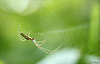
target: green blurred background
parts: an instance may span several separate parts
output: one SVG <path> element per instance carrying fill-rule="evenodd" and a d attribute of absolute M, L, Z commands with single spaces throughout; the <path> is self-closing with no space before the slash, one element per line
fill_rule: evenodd
<path fill-rule="evenodd" d="M 56 64 L 58 63 L 37 63 L 39 62 L 44 59 L 44 58 L 54 54 L 57 55 L 54 57 L 59 57 L 60 53 L 58 51 L 66 48 L 69 49 L 69 48 L 74 50 L 75 49 L 79 50 L 80 55 L 76 62 L 72 64 L 95 64 L 93 63 L 95 62 L 100 64 L 100 27 L 99 6 L 99 0 L 0 0 L 0 64 Z M 19 29 L 20 31 L 18 32 L 22 32 L 26 34 L 31 30 L 31 34 L 30 35 L 31 37 L 35 37 L 37 41 L 43 40 L 44 38 L 43 36 L 34 34 L 35 33 L 41 33 L 47 36 L 47 42 L 42 46 L 44 47 L 52 50 L 59 46 L 59 45 L 63 43 L 64 45 L 59 49 L 53 53 L 52 54 L 48 54 L 39 49 L 35 46 L 33 42 L 29 41 L 25 41 L 25 42 L 20 41 L 18 36 L 17 31 Z M 91 56 L 96 58 L 95 60 L 91 60 L 89 59 Z M 22 27 L 18 28 L 18 27 L 19 24 Z M 70 64 L 72 63 L 64 63 L 65 64 Z M 45 61 L 49 60 L 50 59 L 46 59 Z M 59 63 L 59 64 L 63 64 L 63 63 Z M 58 55 L 55 54 L 58 53 Z M 87 59 L 85 58 L 88 57 Z M 65 61 L 60 61 L 63 62 Z"/>

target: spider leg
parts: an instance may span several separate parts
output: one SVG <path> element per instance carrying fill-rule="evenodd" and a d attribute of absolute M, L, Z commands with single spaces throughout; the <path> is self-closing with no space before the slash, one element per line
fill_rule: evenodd
<path fill-rule="evenodd" d="M 31 32 L 31 29 L 28 34 L 28 36 L 31 40 L 32 38 L 29 36 Z"/>
<path fill-rule="evenodd" d="M 31 29 L 28 34 L 29 37 L 31 31 Z"/>
<path fill-rule="evenodd" d="M 56 48 L 57 49 L 52 50 L 49 54 L 53 53 L 54 52 L 60 48 L 63 44 L 63 43 Z"/>
<path fill-rule="evenodd" d="M 54 52 L 60 48 L 63 44 L 63 43 L 55 49 L 54 50 L 50 50 L 43 47 L 36 43 L 35 44 L 36 46 L 43 51 L 49 54 L 53 53 Z"/>
<path fill-rule="evenodd" d="M 46 42 L 47 36 L 46 36 L 41 33 L 38 33 L 45 37 L 46 38 L 42 41 L 33 41 L 36 46 L 43 51 L 49 54 L 50 54 L 54 52 L 60 48 L 63 44 L 63 43 L 55 49 L 54 50 L 50 50 L 45 48 L 40 45 L 42 45 Z"/>
<path fill-rule="evenodd" d="M 37 41 L 35 42 L 39 45 L 43 45 L 46 41 Z"/>
<path fill-rule="evenodd" d="M 38 33 L 41 35 L 45 37 L 43 41 L 36 41 L 36 43 L 40 44 L 38 45 L 43 45 L 46 41 L 47 40 L 47 36 L 46 36 L 41 33 Z"/>
<path fill-rule="evenodd" d="M 48 54 L 50 54 L 48 53 L 52 50 L 49 50 L 35 43 L 36 46 L 40 49 Z"/>
<path fill-rule="evenodd" d="M 47 38 L 48 37 L 41 33 L 39 34 L 45 37 L 43 41 L 40 42 L 42 42 L 46 41 Z"/>

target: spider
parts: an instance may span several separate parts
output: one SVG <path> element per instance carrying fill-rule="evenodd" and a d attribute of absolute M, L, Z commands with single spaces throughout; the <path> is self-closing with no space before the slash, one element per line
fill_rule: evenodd
<path fill-rule="evenodd" d="M 50 54 L 59 49 L 63 44 L 60 45 L 60 46 L 58 46 L 56 49 L 53 50 L 50 50 L 43 47 L 41 46 L 46 42 L 47 36 L 43 35 L 42 33 L 37 33 L 45 37 L 45 39 L 43 41 L 36 41 L 36 39 L 35 38 L 31 38 L 29 35 L 30 35 L 30 33 L 31 31 L 28 33 L 28 36 L 23 33 L 19 33 L 19 31 L 17 31 L 19 38 L 21 41 L 31 40 L 38 48 L 47 53 L 47 54 Z M 24 39 L 21 38 L 24 37 Z M 20 35 L 22 35 L 20 36 Z M 21 36 L 23 36 L 21 37 Z"/>

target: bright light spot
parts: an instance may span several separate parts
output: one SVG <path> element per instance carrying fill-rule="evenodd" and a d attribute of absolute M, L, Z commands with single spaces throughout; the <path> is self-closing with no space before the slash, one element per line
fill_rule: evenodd
<path fill-rule="evenodd" d="M 5 63 L 1 60 L 0 59 L 0 64 L 4 64 Z"/>
<path fill-rule="evenodd" d="M 20 28 L 20 25 L 19 26 Z"/>
<path fill-rule="evenodd" d="M 22 14 L 24 15 L 28 15 L 33 13 L 37 11 L 40 7 L 41 6 L 40 3 L 41 5 L 41 0 L 30 0 L 28 6 L 23 12 Z"/>
<path fill-rule="evenodd" d="M 52 54 L 48 56 L 36 64 L 73 64 L 77 63 L 78 59 L 79 59 L 80 55 L 79 51 L 76 49 L 64 49 L 62 50 L 61 50 L 57 52 L 54 54 Z"/>
<path fill-rule="evenodd" d="M 28 15 L 33 13 L 38 10 L 40 6 L 41 0 L 0 0 L 0 7 L 5 11 L 12 11 L 21 15 Z"/>
<path fill-rule="evenodd" d="M 13 11 L 18 12 L 16 13 L 21 13 L 22 12 L 27 8 L 29 1 L 30 0 L 9 0 L 9 5 Z"/>

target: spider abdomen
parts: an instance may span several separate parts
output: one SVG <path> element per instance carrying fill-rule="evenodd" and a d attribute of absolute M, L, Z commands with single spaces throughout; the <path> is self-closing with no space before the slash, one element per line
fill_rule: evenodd
<path fill-rule="evenodd" d="M 25 39 L 29 40 L 29 37 L 23 33 L 20 33 L 20 35 L 22 35 Z"/>

